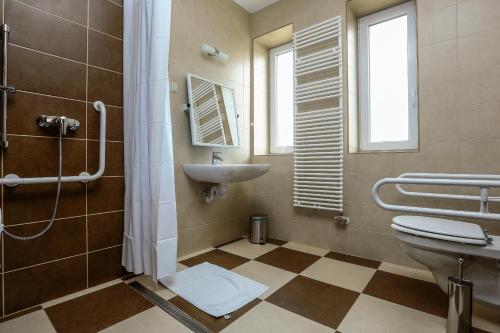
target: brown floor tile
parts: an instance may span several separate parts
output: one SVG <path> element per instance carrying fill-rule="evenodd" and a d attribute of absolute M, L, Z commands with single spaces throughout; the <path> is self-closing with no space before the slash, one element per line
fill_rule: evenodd
<path fill-rule="evenodd" d="M 285 241 L 277 239 L 272 238 L 268 238 L 266 242 L 274 245 L 281 246 L 287 243 L 287 241 Z"/>
<path fill-rule="evenodd" d="M 380 266 L 381 262 L 364 258 L 349 255 L 331 251 L 327 255 L 326 253 L 325 257 L 332 259 L 346 262 L 358 265 L 377 269 Z"/>
<path fill-rule="evenodd" d="M 81 255 L 75 257 L 19 270 L 4 274 L 5 308 L 5 313 L 8 314 L 40 304 L 44 302 L 76 292 L 86 288 L 86 255 Z"/>
<path fill-rule="evenodd" d="M 122 246 L 118 246 L 111 248 L 89 253 L 88 258 L 88 281 L 89 287 L 93 286 L 113 280 L 129 274 L 121 264 L 122 252 Z"/>
<path fill-rule="evenodd" d="M 177 296 L 169 300 L 170 304 L 171 303 L 214 332 L 219 332 L 236 320 L 259 303 L 260 299 L 256 299 L 230 314 L 231 318 L 227 320 L 222 317 L 217 318 L 209 315 L 196 307 L 179 296 Z"/>
<path fill-rule="evenodd" d="M 419 280 L 398 275 L 382 271 L 377 271 L 366 287 L 363 293 L 405 306 L 435 315 L 443 317 L 447 317 L 448 306 L 447 305 L 448 301 L 446 296 L 436 284 L 425 281 Z"/>
<path fill-rule="evenodd" d="M 304 270 L 316 261 L 322 257 L 310 254 L 281 247 L 269 252 L 255 259 L 257 261 L 276 267 L 290 271 L 298 274 Z"/>
<path fill-rule="evenodd" d="M 241 237 L 236 239 L 220 244 L 214 247 L 219 248 L 229 244 L 236 242 L 243 239 L 243 237 Z"/>
<path fill-rule="evenodd" d="M 204 262 L 208 262 L 212 264 L 217 265 L 230 270 L 250 260 L 221 250 L 216 249 L 197 256 L 184 260 L 179 263 L 191 267 L 200 264 Z"/>
<path fill-rule="evenodd" d="M 40 237 L 26 242 L 15 240 L 9 237 L 5 237 L 4 244 L 5 253 L 4 258 L 4 270 L 7 271 L 41 263 L 85 253 L 86 251 L 86 225 L 84 217 L 56 220 L 50 230 Z M 5 228 L 16 235 L 25 236 L 33 235 L 46 228 L 49 222 L 44 222 L 40 223 L 33 223 Z"/>
<path fill-rule="evenodd" d="M 329 327 L 336 329 L 350 309 L 356 300 L 359 294 L 355 292 L 301 276 L 297 276 L 266 299 L 266 301 Z"/>
<path fill-rule="evenodd" d="M 73 333 L 86 332 L 96 332 L 153 307 L 153 304 L 141 296 L 124 283 L 120 283 L 80 297 L 52 306 L 45 310 L 57 332 L 69 332 Z"/>

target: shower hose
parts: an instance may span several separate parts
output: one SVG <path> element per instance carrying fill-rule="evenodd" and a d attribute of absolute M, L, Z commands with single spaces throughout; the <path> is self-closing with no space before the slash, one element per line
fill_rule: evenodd
<path fill-rule="evenodd" d="M 23 241 L 30 240 L 37 238 L 45 234 L 52 226 L 55 220 L 56 215 L 59 201 L 62 181 L 62 124 L 59 124 L 58 129 L 59 127 L 59 140 L 58 144 L 59 148 L 58 171 L 57 180 L 57 192 L 54 205 L 52 211 L 50 222 L 45 228 L 38 233 L 34 235 L 28 236 L 23 236 L 15 235 L 3 228 L 3 233 L 10 237 L 14 239 Z"/>

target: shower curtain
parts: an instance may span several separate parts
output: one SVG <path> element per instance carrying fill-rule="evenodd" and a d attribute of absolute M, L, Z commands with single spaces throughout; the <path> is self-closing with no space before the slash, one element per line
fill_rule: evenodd
<path fill-rule="evenodd" d="M 150 274 L 155 281 L 176 272 L 177 240 L 177 230 L 172 133 L 169 98 L 168 61 L 170 37 L 171 11 L 172 0 L 124 0 L 124 136 L 125 158 L 125 213 L 122 264 L 129 272 Z"/>

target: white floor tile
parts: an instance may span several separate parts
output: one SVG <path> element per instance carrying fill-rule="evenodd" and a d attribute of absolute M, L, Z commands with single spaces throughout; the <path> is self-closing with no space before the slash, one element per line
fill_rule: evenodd
<path fill-rule="evenodd" d="M 287 242 L 283 247 L 298 251 L 299 251 L 315 255 L 322 256 L 326 255 L 330 250 L 301 244 L 292 242 Z"/>
<path fill-rule="evenodd" d="M 260 245 L 261 244 L 254 244 L 249 242 L 248 239 L 243 239 L 218 248 L 221 250 L 243 257 L 250 259 L 254 259 L 264 254 L 273 250 L 279 246 L 277 246 L 269 243 Z"/>
<path fill-rule="evenodd" d="M 141 275 L 141 276 L 134 278 L 134 280 L 140 283 L 140 284 L 154 292 L 161 297 L 167 300 L 172 298 L 176 296 L 176 294 L 171 291 L 161 284 L 159 281 L 157 285 L 156 285 L 153 280 L 151 276 L 147 275 Z"/>
<path fill-rule="evenodd" d="M 446 320 L 442 318 L 383 300 L 367 295 L 361 294 L 356 301 L 337 329 L 343 333 L 399 333 L 403 332 L 408 333 L 446 333 Z"/>
<path fill-rule="evenodd" d="M 158 307 L 154 307 L 118 323 L 101 331 L 109 333 L 113 332 L 128 333 L 134 333 L 138 332 L 143 333 L 172 332 L 192 332 L 188 328 L 166 313 Z"/>
<path fill-rule="evenodd" d="M 37 332 L 38 333 L 51 333 L 56 331 L 50 321 L 44 310 L 39 310 L 13 319 L 2 323 L 0 323 L 0 332 L 17 333 Z"/>
<path fill-rule="evenodd" d="M 261 283 L 269 287 L 267 291 L 258 298 L 263 299 L 266 298 L 284 285 L 296 276 L 297 274 L 284 270 L 265 264 L 255 261 L 250 261 L 233 269 L 233 271 L 246 277 Z"/>
<path fill-rule="evenodd" d="M 304 276 L 347 289 L 358 292 L 362 292 L 377 270 L 374 269 L 327 258 L 321 258 L 301 273 L 300 275 Z"/>
<path fill-rule="evenodd" d="M 266 332 L 279 333 L 283 332 L 292 333 L 319 333 L 336 332 L 332 329 L 320 324 L 264 301 L 260 303 L 249 311 L 236 321 L 223 330 L 224 333 L 230 332 L 245 333 Z"/>
<path fill-rule="evenodd" d="M 191 253 L 177 259 L 178 262 L 194 257 L 207 252 L 211 251 L 215 249 L 214 247 L 210 247 L 208 248 Z"/>
<path fill-rule="evenodd" d="M 435 283 L 435 281 L 430 271 L 402 266 L 386 262 L 382 262 L 379 268 L 379 270 L 408 277 L 422 280 L 430 282 Z"/>

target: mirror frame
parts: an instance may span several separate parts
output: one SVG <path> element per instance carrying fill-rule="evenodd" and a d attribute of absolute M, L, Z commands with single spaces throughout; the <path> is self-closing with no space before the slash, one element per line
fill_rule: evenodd
<path fill-rule="evenodd" d="M 237 104 L 235 98 L 235 90 L 227 86 L 206 78 L 201 77 L 190 73 L 188 73 L 186 78 L 187 84 L 187 89 L 188 107 L 190 122 L 191 138 L 191 142 L 193 146 L 211 147 L 222 148 L 240 148 L 240 135 L 238 127 L 238 123 L 239 115 L 237 108 Z M 238 138 L 238 144 L 229 145 L 225 145 L 208 143 L 201 143 L 196 140 L 196 132 L 192 129 L 197 129 L 194 119 L 194 109 L 192 101 L 192 86 L 191 79 L 193 78 L 208 81 L 227 89 L 231 90 L 233 94 L 234 105 L 236 121 L 236 130 Z"/>

